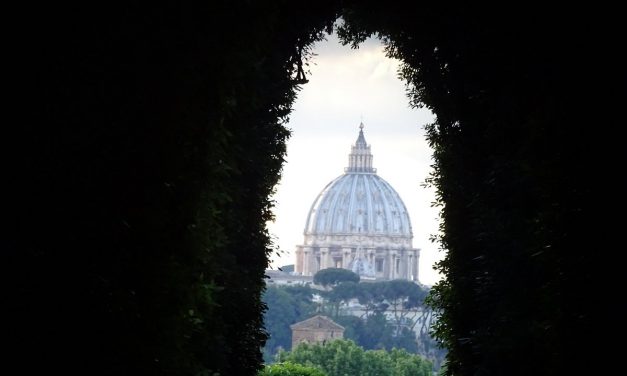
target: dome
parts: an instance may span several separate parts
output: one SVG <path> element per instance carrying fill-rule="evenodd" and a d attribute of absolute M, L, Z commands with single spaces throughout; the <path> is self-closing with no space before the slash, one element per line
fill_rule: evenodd
<path fill-rule="evenodd" d="M 313 276 L 320 270 L 328 268 L 344 268 L 359 274 L 362 279 L 381 280 L 403 279 L 413 281 L 418 281 L 420 249 L 412 247 L 412 231 L 408 212 L 398 193 L 385 180 L 378 176 L 372 165 L 373 156 L 363 134 L 363 124 L 360 124 L 359 135 L 349 154 L 349 165 L 342 175 L 330 182 L 315 199 L 307 217 L 303 243 L 296 246 L 295 259 L 295 273 L 305 276 Z"/>
<path fill-rule="evenodd" d="M 329 183 L 318 196 L 311 207 L 306 223 L 305 234 L 376 234 L 412 236 L 410 221 L 406 208 L 397 192 L 383 179 L 374 173 L 354 172 L 347 171 L 346 173 Z"/>
<path fill-rule="evenodd" d="M 345 169 L 345 173 L 332 181 L 325 187 L 315 200 L 308 215 L 305 228 L 305 235 L 336 235 L 347 234 L 380 235 L 412 237 L 412 231 L 409 217 L 406 207 L 397 192 L 392 188 L 390 184 L 376 174 L 376 170 L 372 166 L 372 155 L 364 137 L 362 124 L 356 144 L 352 148 L 349 158 L 349 167 Z"/>

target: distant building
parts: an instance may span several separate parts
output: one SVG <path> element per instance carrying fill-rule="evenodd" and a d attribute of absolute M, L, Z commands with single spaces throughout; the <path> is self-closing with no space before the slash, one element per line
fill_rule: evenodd
<path fill-rule="evenodd" d="M 292 333 L 292 350 L 299 344 L 304 342 L 309 343 L 324 343 L 324 342 L 336 339 L 342 339 L 345 329 L 326 316 L 316 315 L 316 316 L 294 324 L 290 326 Z"/>
<path fill-rule="evenodd" d="M 383 179 L 376 174 L 376 169 L 372 168 L 373 157 L 364 137 L 362 122 L 357 140 L 349 155 L 349 166 L 345 169 L 345 173 L 328 184 L 316 198 L 309 212 L 304 233 L 304 243 L 296 248 L 295 273 L 304 276 L 312 276 L 320 270 L 333 267 L 349 269 L 359 274 L 362 280 L 382 280 L 403 279 L 418 282 L 419 249 L 413 248 L 412 241 L 413 235 L 409 216 L 406 207 L 397 192 Z"/>
<path fill-rule="evenodd" d="M 304 276 L 292 273 L 285 272 L 277 270 L 265 269 L 266 283 L 269 285 L 281 286 L 286 285 L 286 286 L 303 285 L 313 285 L 313 277 L 309 276 Z"/>

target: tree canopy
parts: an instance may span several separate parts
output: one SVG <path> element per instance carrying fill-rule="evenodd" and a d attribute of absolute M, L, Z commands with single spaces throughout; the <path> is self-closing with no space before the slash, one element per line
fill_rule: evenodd
<path fill-rule="evenodd" d="M 324 1 L 306 8 L 289 1 L 213 1 L 190 7 L 173 5 L 91 7 L 86 3 L 80 7 L 43 5 L 22 21 L 24 54 L 17 54 L 30 62 L 23 84 L 33 97 L 27 126 L 16 128 L 15 147 L 24 157 L 15 162 L 17 175 L 10 178 L 13 198 L 21 204 L 10 215 L 16 228 L 8 249 L 8 262 L 13 330 L 8 336 L 19 356 L 11 357 L 25 373 L 77 369 L 94 374 L 197 374 L 254 375 L 261 366 L 264 340 L 262 292 L 269 255 L 275 250 L 265 225 L 272 217 L 270 196 L 280 176 L 289 130 L 284 127 L 300 84 L 294 78 L 309 47 L 337 17 L 335 5 Z"/>
<path fill-rule="evenodd" d="M 317 271 L 313 277 L 313 282 L 318 285 L 325 287 L 334 286 L 342 282 L 351 282 L 358 283 L 360 279 L 359 275 L 349 270 L 341 268 L 328 268 Z"/>
<path fill-rule="evenodd" d="M 283 363 L 279 363 L 265 366 L 259 373 L 258 376 L 326 376 L 326 374 L 319 369 L 298 364 L 294 364 L 287 362 Z"/>
<path fill-rule="evenodd" d="M 315 310 L 315 305 L 312 301 L 312 289 L 307 286 L 296 286 L 282 287 L 268 286 L 262 297 L 262 299 L 267 308 L 264 317 L 264 327 L 267 332 L 269 337 L 265 345 L 263 353 L 266 363 L 273 361 L 275 355 L 279 349 L 290 350 L 291 346 L 292 335 L 290 325 L 308 318 L 314 314 Z"/>
<path fill-rule="evenodd" d="M 365 376 L 432 376 L 432 367 L 429 362 L 417 355 L 411 354 L 403 350 L 394 349 L 390 351 L 376 350 L 365 350 L 349 340 L 335 340 L 325 344 L 301 344 L 290 352 L 279 352 L 279 360 L 302 364 L 308 364 L 322 370 L 329 376 L 359 375 Z"/>
<path fill-rule="evenodd" d="M 365 349 L 385 349 L 390 350 L 394 348 L 404 349 L 411 353 L 423 354 L 433 360 L 435 365 L 439 365 L 443 352 L 437 350 L 427 332 L 427 326 L 431 317 L 431 310 L 422 304 L 426 291 L 416 284 L 408 281 L 383 281 L 362 283 L 342 282 L 326 292 L 313 290 L 307 286 L 268 286 L 262 301 L 268 306 L 264 318 L 264 324 L 269 336 L 263 351 L 266 363 L 274 362 L 278 350 L 291 350 L 291 334 L 290 325 L 308 318 L 318 311 L 328 315 L 345 328 L 344 337 L 352 340 Z M 380 291 L 382 301 L 378 304 L 376 309 L 369 310 L 365 304 L 365 313 L 360 317 L 348 315 L 341 307 L 352 299 L 362 296 L 364 291 Z M 323 299 L 321 306 L 311 300 L 313 291 L 317 291 Z M 417 338 L 414 327 L 419 324 L 421 336 Z M 383 299 L 395 299 L 393 304 L 382 303 Z M 417 306 L 412 302 L 418 302 Z"/>

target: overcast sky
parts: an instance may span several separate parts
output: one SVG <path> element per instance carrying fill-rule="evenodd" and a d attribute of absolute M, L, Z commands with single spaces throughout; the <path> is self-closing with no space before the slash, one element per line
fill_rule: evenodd
<path fill-rule="evenodd" d="M 363 119 L 365 139 L 372 149 L 373 163 L 378 175 L 390 183 L 399 194 L 409 211 L 414 235 L 413 246 L 421 249 L 419 278 L 422 283 L 432 285 L 441 277 L 433 270 L 433 264 L 444 256 L 428 238 L 438 230 L 437 209 L 430 206 L 434 199 L 434 190 L 421 187 L 430 170 L 432 152 L 425 139 L 423 126 L 435 118 L 427 109 L 410 109 L 406 95 L 404 83 L 397 78 L 398 61 L 386 58 L 379 40 L 370 39 L 356 50 L 341 45 L 334 35 L 328 37 L 328 41 L 317 43 L 314 49 L 315 56 L 310 63 L 309 83 L 300 91 L 288 126 L 293 133 L 287 144 L 287 159 L 280 182 L 274 196 L 276 221 L 269 224 L 269 228 L 283 254 L 272 258 L 272 267 L 294 264 L 295 245 L 303 243 L 303 233 L 308 212 L 317 195 L 331 180 L 341 175 L 348 164 L 348 155 L 358 136 L 359 124 Z"/>

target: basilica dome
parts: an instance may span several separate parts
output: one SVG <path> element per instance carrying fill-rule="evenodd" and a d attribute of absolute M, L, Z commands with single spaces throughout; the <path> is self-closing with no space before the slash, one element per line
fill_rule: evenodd
<path fill-rule="evenodd" d="M 363 124 L 360 124 L 359 135 L 349 154 L 349 165 L 342 175 L 330 182 L 315 199 L 307 217 L 304 234 L 304 242 L 296 250 L 296 272 L 305 275 L 312 275 L 319 270 L 331 267 L 339 267 L 353 270 L 364 278 L 417 280 L 419 250 L 412 247 L 412 230 L 409 216 L 406 207 L 398 194 L 390 184 L 376 174 L 376 170 L 372 166 L 373 159 L 370 146 L 366 143 L 363 131 Z"/>
<path fill-rule="evenodd" d="M 410 221 L 406 208 L 398 194 L 385 180 L 373 173 L 354 172 L 349 171 L 329 183 L 318 196 L 314 202 L 308 216 L 306 224 L 305 234 L 380 234 L 406 236 L 412 236 Z"/>

